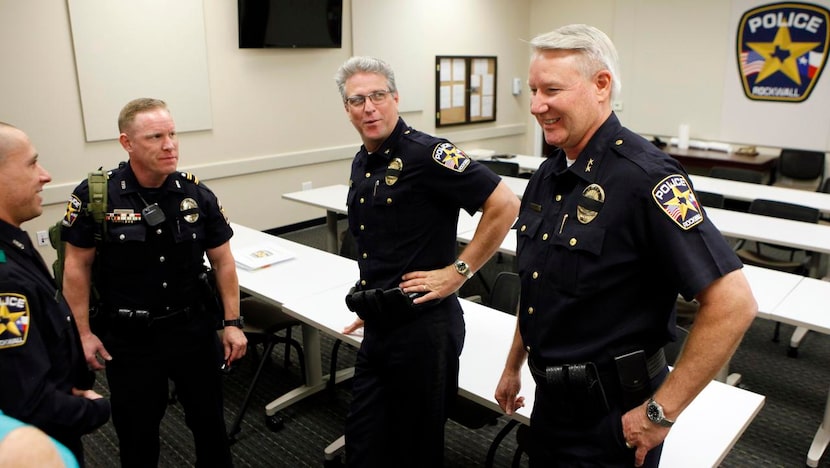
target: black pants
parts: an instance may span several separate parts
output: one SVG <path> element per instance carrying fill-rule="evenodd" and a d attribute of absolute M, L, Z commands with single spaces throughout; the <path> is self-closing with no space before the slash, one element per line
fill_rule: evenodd
<path fill-rule="evenodd" d="M 558 395 L 546 390 L 544 384 L 537 381 L 534 407 L 531 416 L 530 434 L 531 444 L 528 451 L 531 468 L 575 467 L 634 467 L 634 450 L 626 448 L 622 425 L 622 414 L 628 410 L 622 406 L 618 388 L 609 388 L 609 404 L 611 408 L 608 412 L 598 411 L 594 408 L 586 408 L 579 405 L 570 404 Z M 650 468 L 658 468 L 662 448 L 662 444 L 652 449 L 647 455 L 643 467 Z M 652 389 L 658 388 L 668 373 L 667 369 L 652 379 Z"/>
<path fill-rule="evenodd" d="M 111 393 L 112 419 L 119 441 L 121 463 L 123 467 L 157 467 L 160 453 L 159 426 L 168 404 L 170 379 L 175 383 L 177 396 L 185 411 L 185 422 L 193 434 L 197 467 L 223 467 L 232 466 L 224 419 L 221 376 L 218 370 L 222 357 L 216 332 L 209 319 L 198 317 L 179 324 L 166 324 L 133 330 L 125 326 L 113 328 L 106 335 L 105 345 L 114 358 L 106 364 L 106 372 Z"/>
<path fill-rule="evenodd" d="M 458 386 L 459 359 L 464 339 L 464 323 L 460 306 L 456 300 L 447 299 L 427 314 L 405 325 L 389 330 L 377 330 L 367 323 L 363 341 L 357 356 L 353 386 L 353 398 L 346 423 L 346 457 L 348 466 L 356 468 L 391 467 L 439 467 L 443 464 L 444 430 L 450 404 L 454 401 Z"/>

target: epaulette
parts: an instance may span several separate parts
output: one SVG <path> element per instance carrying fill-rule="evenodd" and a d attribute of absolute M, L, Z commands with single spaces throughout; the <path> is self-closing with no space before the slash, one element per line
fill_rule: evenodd
<path fill-rule="evenodd" d="M 179 175 L 184 179 L 195 184 L 195 185 L 199 185 L 199 180 L 196 176 L 191 173 L 187 172 L 180 172 Z"/>

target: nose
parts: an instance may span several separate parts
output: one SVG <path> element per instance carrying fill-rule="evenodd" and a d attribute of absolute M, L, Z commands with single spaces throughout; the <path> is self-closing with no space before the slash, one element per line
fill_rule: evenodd
<path fill-rule="evenodd" d="M 541 114 L 545 112 L 549 109 L 549 106 L 545 103 L 543 99 L 539 94 L 534 94 L 536 95 L 531 95 L 530 102 L 530 110 L 532 114 L 536 115 Z"/>
<path fill-rule="evenodd" d="M 39 165 L 40 173 L 40 180 L 45 184 L 51 182 L 52 179 L 50 174 L 49 173 L 46 169 Z"/>

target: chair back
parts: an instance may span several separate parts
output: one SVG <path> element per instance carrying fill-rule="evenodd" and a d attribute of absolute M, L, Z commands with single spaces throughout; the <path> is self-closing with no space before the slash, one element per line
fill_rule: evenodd
<path fill-rule="evenodd" d="M 700 204 L 709 207 L 720 208 L 724 208 L 725 197 L 721 194 L 703 191 L 694 191 L 695 195 L 697 199 Z"/>
<path fill-rule="evenodd" d="M 818 191 L 824 193 L 830 193 L 830 176 L 823 181 L 823 182 L 819 188 Z"/>
<path fill-rule="evenodd" d="M 715 166 L 710 169 L 710 176 L 712 177 L 750 183 L 755 183 L 759 184 L 763 183 L 764 174 L 759 171 L 748 169 L 719 166 Z"/>
<path fill-rule="evenodd" d="M 664 350 L 667 363 L 672 366 L 674 366 L 682 351 L 689 333 L 687 329 L 677 324 L 676 329 L 676 340 L 668 343 L 664 346 Z"/>
<path fill-rule="evenodd" d="M 770 216 L 797 221 L 813 223 L 817 223 L 820 216 L 820 211 L 816 208 L 790 203 L 772 200 L 762 199 L 756 199 L 751 202 L 749 210 L 750 213 L 766 216 Z"/>
<path fill-rule="evenodd" d="M 516 162 L 498 160 L 478 160 L 478 162 L 486 166 L 498 175 L 517 177 L 519 174 L 520 165 Z"/>
<path fill-rule="evenodd" d="M 490 299 L 490 307 L 512 315 L 516 314 L 518 309 L 520 297 L 520 279 L 518 274 L 513 272 L 503 271 L 498 274 L 491 288 Z"/>

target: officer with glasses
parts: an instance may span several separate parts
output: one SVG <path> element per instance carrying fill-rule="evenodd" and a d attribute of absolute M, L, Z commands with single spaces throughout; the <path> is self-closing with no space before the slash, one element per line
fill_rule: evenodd
<path fill-rule="evenodd" d="M 456 291 L 494 254 L 518 214 L 518 198 L 492 171 L 473 161 L 451 142 L 411 129 L 398 114 L 399 98 L 392 69 L 383 61 L 369 57 L 351 57 L 334 75 L 348 117 L 364 143 L 353 160 L 347 201 L 349 229 L 356 240 L 360 278 L 345 301 L 360 318 L 343 330 L 347 334 L 364 326 L 364 338 L 356 360 L 352 402 L 345 426 L 347 466 L 366 468 L 391 466 L 440 467 L 443 461 L 444 432 L 449 406 L 457 395 L 459 359 L 464 339 L 464 322 Z M 473 240 L 457 255 L 456 231 L 460 208 L 472 214 L 480 209 L 484 212 Z"/>

